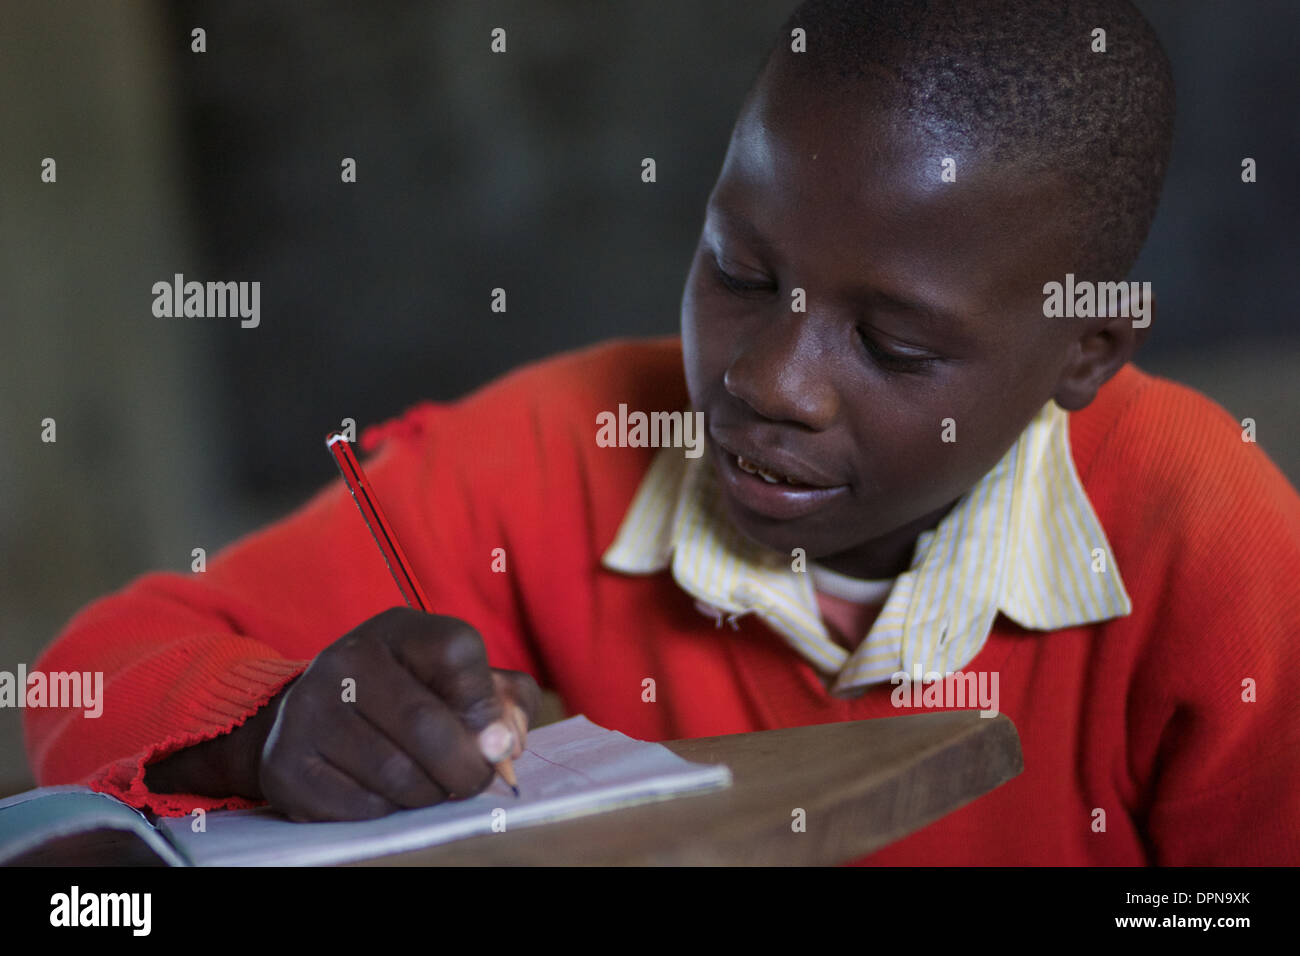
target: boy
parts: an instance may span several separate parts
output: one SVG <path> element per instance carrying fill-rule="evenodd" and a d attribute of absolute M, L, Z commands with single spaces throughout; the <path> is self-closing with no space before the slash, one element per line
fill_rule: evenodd
<path fill-rule="evenodd" d="M 363 818 L 479 791 L 493 775 L 488 761 L 520 750 L 541 684 L 559 692 L 569 710 L 641 739 L 669 739 L 902 714 L 901 680 L 959 671 L 983 674 L 1021 734 L 1026 771 L 995 791 L 864 861 L 889 864 L 1235 864 L 1300 862 L 1300 703 L 1281 681 L 1300 664 L 1300 498 L 1232 419 L 1205 398 L 1127 364 L 1150 323 L 1151 297 L 1138 291 L 1124 313 L 1047 318 L 1048 284 L 1123 279 L 1139 252 L 1155 210 L 1171 139 L 1173 88 L 1166 59 L 1149 27 L 1127 2 L 928 4 L 808 0 L 789 19 L 740 112 L 685 287 L 681 339 L 602 345 L 520 370 L 453 405 L 422 404 L 361 438 L 369 474 L 439 617 L 393 608 L 396 590 L 346 492 L 337 481 L 290 517 L 227 548 L 202 575 L 149 574 L 79 613 L 40 663 L 45 669 L 100 668 L 109 674 L 103 718 L 92 722 L 28 710 L 28 750 L 42 784 L 76 779 L 163 814 L 268 801 L 295 819 Z M 601 447 L 594 424 L 621 405 L 644 412 L 695 409 L 706 421 L 705 455 L 691 458 L 681 448 Z M 345 679 L 355 680 L 356 702 L 339 702 Z"/>

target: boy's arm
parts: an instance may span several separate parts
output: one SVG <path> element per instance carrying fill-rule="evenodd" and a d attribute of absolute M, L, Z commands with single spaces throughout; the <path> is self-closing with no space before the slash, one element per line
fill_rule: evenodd
<path fill-rule="evenodd" d="M 1260 554 L 1259 577 L 1228 575 L 1200 586 L 1217 594 L 1223 612 L 1205 614 L 1197 623 L 1183 618 L 1165 637 L 1165 663 L 1142 668 L 1141 673 L 1173 675 L 1170 684 L 1177 689 L 1162 702 L 1165 715 L 1153 762 L 1154 770 L 1144 827 L 1157 865 L 1300 865 L 1300 696 L 1293 685 L 1300 662 L 1300 607 L 1294 596 L 1296 570 L 1284 578 L 1278 569 L 1263 569 L 1270 558 Z M 1206 636 L 1217 646 L 1193 648 L 1179 639 L 1179 634 Z"/>
<path fill-rule="evenodd" d="M 177 751 L 145 767 L 144 787 L 153 794 L 190 794 L 221 798 L 235 796 L 251 800 L 263 800 L 259 777 L 262 751 L 276 718 L 290 681 L 253 715 L 228 732 Z"/>
<path fill-rule="evenodd" d="M 1300 705 L 1293 687 L 1294 657 L 1290 668 L 1274 669 L 1277 659 L 1259 658 L 1249 664 L 1205 673 L 1204 698 L 1176 706 L 1165 728 L 1165 738 L 1157 757 L 1158 772 L 1145 828 L 1157 865 L 1243 866 L 1300 864 Z M 1254 681 L 1253 700 L 1241 681 Z"/>
<path fill-rule="evenodd" d="M 1300 496 L 1257 449 L 1237 446 L 1221 450 L 1221 458 L 1241 467 L 1200 477 L 1184 493 L 1208 517 L 1196 535 L 1181 542 L 1172 554 L 1148 553 L 1148 563 L 1157 567 L 1166 560 L 1176 569 L 1156 611 L 1163 624 L 1136 672 L 1152 679 L 1138 688 L 1143 698 L 1130 711 L 1145 726 L 1159 731 L 1146 735 L 1142 762 L 1152 767 L 1144 827 L 1158 865 L 1300 865 L 1300 696 L 1294 685 L 1300 669 Z M 1170 499 L 1171 512 L 1184 506 Z"/>
<path fill-rule="evenodd" d="M 25 735 L 30 762 L 39 783 L 82 782 L 136 805 L 167 814 L 187 813 L 196 808 L 251 806 L 249 776 L 274 713 L 267 705 L 326 646 L 372 616 L 403 600 L 347 489 L 338 477 L 290 516 L 239 541 L 212 558 L 202 573 L 150 573 L 80 611 L 33 667 L 39 671 L 103 672 L 101 714 L 87 717 L 81 710 L 25 709 Z M 501 540 L 497 507 L 474 498 L 473 460 L 459 441 L 438 441 L 439 422 L 452 418 L 454 433 L 473 428 L 474 402 L 463 407 L 421 404 L 399 421 L 361 436 L 363 452 L 386 437 L 378 453 L 362 464 L 435 610 L 469 621 L 483 636 L 493 666 L 537 673 L 536 666 L 506 574 L 489 573 L 489 543 Z M 196 770 L 218 778 L 206 794 L 153 792 L 150 788 L 192 778 Z M 145 778 L 164 758 L 187 747 L 190 752 Z M 322 471 L 331 468 L 321 436 Z M 203 747 L 194 746 L 226 735 L 226 739 Z"/>

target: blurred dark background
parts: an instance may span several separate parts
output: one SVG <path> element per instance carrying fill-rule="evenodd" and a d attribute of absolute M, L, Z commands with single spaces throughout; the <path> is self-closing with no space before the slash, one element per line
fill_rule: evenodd
<path fill-rule="evenodd" d="M 683 280 L 738 104 L 793 0 L 560 0 L 277 4 L 237 0 L 174 3 L 8 0 L 0 17 L 0 401 L 0 670 L 29 664 L 78 607 L 154 567 L 188 572 L 192 547 L 217 548 L 292 507 L 336 474 L 320 438 L 347 416 L 364 428 L 423 398 L 451 398 L 520 363 L 600 339 L 675 331 Z M 1297 60 L 1300 8 L 1289 0 L 1141 2 L 1173 59 L 1179 99 L 1177 137 L 1161 210 L 1134 278 L 1153 280 L 1160 309 L 1139 365 L 1205 391 L 1236 416 L 1257 419 L 1259 442 L 1295 483 L 1300 480 L 1296 262 L 1300 186 L 1287 165 L 1297 154 Z M 237 319 L 155 319 L 151 285 L 180 271 L 189 279 L 261 281 L 261 326 L 242 330 Z M 0 711 L 0 793 L 31 786 L 21 746 L 20 711 Z M 1258 183 L 1240 182 L 1242 157 L 1258 160 Z M 641 183 L 640 160 L 655 157 L 659 182 Z M 492 28 L 507 29 L 507 53 L 489 52 Z M 42 418 L 57 419 L 58 443 L 40 442 Z M 356 158 L 357 183 L 340 182 L 342 158 Z M 507 289 L 508 312 L 490 311 L 492 288 Z M 57 159 L 57 184 L 41 183 L 40 163 Z M 192 28 L 206 29 L 207 52 L 191 53 Z"/>

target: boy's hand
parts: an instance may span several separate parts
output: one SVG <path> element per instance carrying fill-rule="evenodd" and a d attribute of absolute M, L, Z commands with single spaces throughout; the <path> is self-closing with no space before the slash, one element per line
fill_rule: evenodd
<path fill-rule="evenodd" d="M 522 755 L 525 735 L 540 703 L 540 688 L 527 673 L 490 669 L 482 639 L 472 627 L 458 619 L 397 607 L 372 617 L 322 651 L 303 674 L 272 702 L 277 711 L 261 749 L 258 779 L 262 796 L 292 819 L 302 821 L 366 819 L 475 794 L 492 782 L 494 760 Z"/>

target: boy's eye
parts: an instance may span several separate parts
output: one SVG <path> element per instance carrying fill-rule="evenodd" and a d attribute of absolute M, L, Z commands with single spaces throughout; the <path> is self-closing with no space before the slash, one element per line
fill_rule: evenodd
<path fill-rule="evenodd" d="M 885 370 L 901 372 L 920 371 L 937 360 L 934 356 L 896 352 L 884 349 L 864 330 L 858 328 L 858 335 L 869 355 L 876 364 Z"/>
<path fill-rule="evenodd" d="M 715 257 L 713 263 L 713 270 L 718 281 L 732 292 L 741 295 L 767 294 L 775 291 L 776 287 L 774 283 L 768 282 L 757 282 L 740 279 L 726 272 Z"/>

